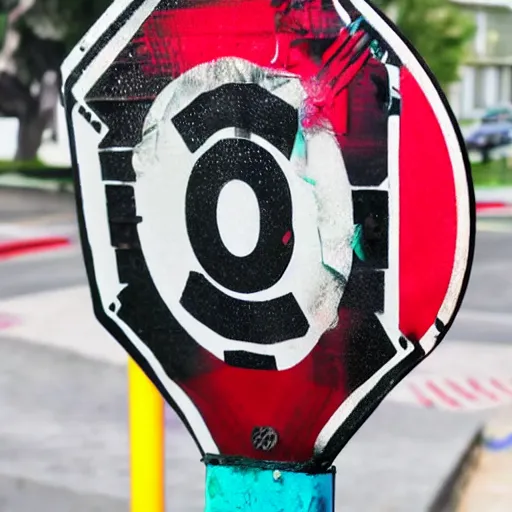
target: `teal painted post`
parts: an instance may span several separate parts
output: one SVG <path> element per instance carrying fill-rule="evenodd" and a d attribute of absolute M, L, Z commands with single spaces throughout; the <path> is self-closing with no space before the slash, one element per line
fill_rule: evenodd
<path fill-rule="evenodd" d="M 206 499 L 205 512 L 334 512 L 334 487 L 335 469 L 316 474 L 311 474 L 272 468 L 271 464 L 267 463 L 265 467 L 257 467 L 253 460 L 246 466 L 238 464 L 230 465 L 206 464 Z"/>

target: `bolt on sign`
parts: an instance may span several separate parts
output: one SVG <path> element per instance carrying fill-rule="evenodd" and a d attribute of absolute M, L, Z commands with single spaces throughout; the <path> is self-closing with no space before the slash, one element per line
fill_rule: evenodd
<path fill-rule="evenodd" d="M 64 97 L 71 137 L 82 242 L 96 315 L 104 326 L 148 374 L 191 431 L 202 454 L 245 457 L 250 459 L 300 463 L 302 468 L 327 468 L 350 438 L 394 386 L 439 344 L 454 319 L 466 287 L 473 250 L 474 225 L 472 185 L 460 133 L 443 93 L 417 53 L 380 11 L 364 0 L 116 0 L 64 63 Z"/>

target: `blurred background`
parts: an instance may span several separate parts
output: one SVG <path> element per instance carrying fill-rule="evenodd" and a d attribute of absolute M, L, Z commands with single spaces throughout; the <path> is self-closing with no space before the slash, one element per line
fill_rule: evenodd
<path fill-rule="evenodd" d="M 67 132 L 60 96 L 60 66 L 64 57 L 109 4 L 108 0 L 0 0 L 0 511 L 128 511 L 129 485 L 126 356 L 94 320 L 77 234 Z M 419 50 L 441 83 L 461 127 L 470 157 L 477 201 L 477 244 L 473 275 L 464 305 L 444 344 L 432 356 L 397 387 L 338 458 L 337 501 L 343 511 L 512 511 L 512 212 L 512 0 L 375 0 Z M 202 510 L 204 471 L 195 446 L 173 412 L 166 412 L 168 510 L 183 512 Z"/>

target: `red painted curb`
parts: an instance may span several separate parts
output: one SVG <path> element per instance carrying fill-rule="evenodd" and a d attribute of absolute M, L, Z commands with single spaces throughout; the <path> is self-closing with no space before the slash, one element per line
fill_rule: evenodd
<path fill-rule="evenodd" d="M 512 203 L 498 202 L 478 202 L 476 206 L 476 213 L 478 217 L 489 217 L 512 218 Z"/>
<path fill-rule="evenodd" d="M 70 245 L 70 239 L 63 237 L 44 237 L 38 238 L 17 240 L 0 243 L 0 260 L 4 260 L 31 253 L 40 252 L 63 247 Z"/>
<path fill-rule="evenodd" d="M 479 211 L 483 211 L 491 209 L 497 209 L 508 208 L 506 207 L 510 206 L 503 202 L 478 202 L 476 206 L 477 212 Z"/>

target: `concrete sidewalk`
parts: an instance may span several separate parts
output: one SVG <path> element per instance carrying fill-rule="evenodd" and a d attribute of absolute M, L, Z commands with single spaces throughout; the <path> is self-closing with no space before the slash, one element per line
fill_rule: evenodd
<path fill-rule="evenodd" d="M 0 338 L 0 409 L 9 420 L 0 425 L 0 488 L 13 512 L 24 510 L 15 506 L 20 501 L 19 482 L 27 487 L 27 499 L 36 500 L 39 495 L 47 504 L 38 512 L 68 512 L 72 510 L 85 510 L 82 503 L 89 503 L 98 512 L 120 512 L 128 509 L 129 469 L 128 465 L 126 356 L 120 347 L 95 321 L 87 288 L 82 286 L 24 296 L 0 303 L 0 310 L 19 322 L 2 330 Z M 432 502 L 473 439 L 487 413 L 456 413 L 440 410 L 421 408 L 394 402 L 388 397 L 337 458 L 337 510 L 344 512 L 421 512 L 429 510 Z M 194 443 L 174 414 L 169 413 L 167 425 L 167 471 L 168 511 L 193 512 L 202 510 L 204 490 L 204 470 Z"/>
<path fill-rule="evenodd" d="M 30 339 L 22 322 L 3 331 L 0 341 L 0 409 L 8 420 L 0 424 L 0 497 L 0 510 L 4 512 L 32 510 L 37 503 L 39 512 L 63 512 L 87 510 L 115 512 L 128 509 L 129 472 L 128 463 L 125 356 L 120 349 L 93 320 L 90 302 L 84 293 L 79 305 L 88 310 L 91 320 L 90 324 L 70 314 L 62 314 L 63 321 L 51 322 L 40 307 L 24 307 L 23 311 L 37 313 L 40 323 L 36 324 L 37 339 Z M 456 414 L 445 411 L 422 409 L 386 400 L 345 449 L 337 461 L 337 507 L 342 512 L 419 512 L 430 510 L 431 502 L 465 451 L 481 424 L 482 414 Z M 193 512 L 202 510 L 204 488 L 204 470 L 193 442 L 175 416 L 171 416 L 168 428 L 168 482 L 169 510 L 177 512 Z M 74 219 L 74 204 L 72 195 L 0 189 L 0 222 L 34 226 L 38 219 L 56 226 L 63 219 Z M 65 294 L 60 297 L 63 305 L 71 305 L 72 295 Z M 79 334 L 69 336 L 67 329 Z"/>
<path fill-rule="evenodd" d="M 7 420 L 0 423 L 0 493 L 3 499 L 2 512 L 18 512 L 34 509 L 21 507 L 20 485 L 27 485 L 27 502 L 38 503 L 37 512 L 68 512 L 73 511 L 120 512 L 128 509 L 129 482 L 126 380 L 125 367 L 88 359 L 64 350 L 25 343 L 19 340 L 0 337 L 0 409 Z M 477 416 L 418 409 L 384 402 L 337 458 L 337 512 L 421 512 L 429 510 L 431 502 L 467 447 L 480 422 Z M 170 415 L 167 427 L 167 512 L 200 512 L 204 502 L 204 469 L 193 441 L 175 415 Z"/>
<path fill-rule="evenodd" d="M 512 408 L 509 407 L 500 411 L 486 426 L 483 430 L 481 444 L 477 447 L 471 467 L 468 474 L 469 480 L 462 492 L 462 498 L 456 512 L 510 512 L 512 508 Z"/>

